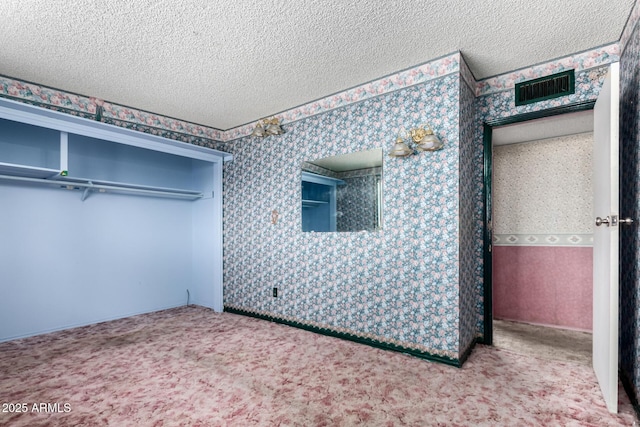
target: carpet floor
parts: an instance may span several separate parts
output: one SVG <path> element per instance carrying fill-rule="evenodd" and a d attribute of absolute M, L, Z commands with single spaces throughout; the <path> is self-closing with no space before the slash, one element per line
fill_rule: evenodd
<path fill-rule="evenodd" d="M 631 426 L 636 421 L 632 407 L 621 389 L 619 414 L 608 414 L 591 368 L 574 363 L 556 362 L 478 344 L 461 369 L 253 318 L 226 313 L 216 313 L 200 307 L 183 307 L 4 343 L 0 343 L 0 426 L 406 426 Z"/>
<path fill-rule="evenodd" d="M 573 362 L 592 367 L 592 333 L 534 325 L 525 323 L 501 320 L 493 320 L 493 345 L 497 348 L 508 350 L 527 355 L 534 355 L 538 358 L 557 361 Z"/>

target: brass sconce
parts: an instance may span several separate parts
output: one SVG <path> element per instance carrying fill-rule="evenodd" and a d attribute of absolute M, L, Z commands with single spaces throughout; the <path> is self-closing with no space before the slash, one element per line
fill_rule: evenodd
<path fill-rule="evenodd" d="M 400 130 L 396 139 L 393 147 L 389 153 L 389 156 L 394 157 L 405 157 L 416 153 L 406 144 L 404 138 L 410 139 L 417 150 L 422 151 L 435 151 L 443 148 L 443 143 L 434 133 L 429 125 L 420 125 L 419 127 L 413 128 L 407 132 L 403 126 Z"/>
<path fill-rule="evenodd" d="M 262 137 L 266 137 L 272 135 L 280 135 L 286 132 L 281 128 L 279 118 L 273 117 L 269 119 L 263 119 L 258 122 L 250 136 Z"/>
<path fill-rule="evenodd" d="M 393 147 L 389 153 L 389 156 L 394 157 L 405 157 L 414 154 L 413 150 L 407 146 L 403 139 L 402 135 L 403 133 L 407 134 L 403 127 L 397 137 L 395 143 Z"/>

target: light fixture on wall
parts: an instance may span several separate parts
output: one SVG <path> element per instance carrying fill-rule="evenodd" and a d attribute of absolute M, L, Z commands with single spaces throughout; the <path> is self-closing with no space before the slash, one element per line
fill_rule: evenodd
<path fill-rule="evenodd" d="M 403 137 L 403 133 L 406 137 L 406 130 L 403 128 L 401 128 L 396 139 L 393 147 L 389 153 L 389 156 L 394 157 L 405 157 L 414 154 L 414 151 L 405 144 Z"/>
<path fill-rule="evenodd" d="M 420 125 L 419 127 L 413 128 L 407 132 L 403 126 L 400 130 L 396 139 L 393 147 L 389 153 L 389 156 L 394 157 L 404 157 L 415 154 L 414 150 L 407 145 L 404 138 L 410 139 L 417 150 L 422 151 L 435 151 L 443 148 L 443 143 L 434 133 L 429 125 Z"/>
<path fill-rule="evenodd" d="M 280 135 L 285 133 L 280 124 L 280 119 L 273 117 L 269 119 L 263 119 L 258 122 L 255 127 L 251 135 L 257 137 L 266 137 L 272 135 Z"/>
<path fill-rule="evenodd" d="M 435 151 L 443 148 L 443 144 L 441 140 L 435 135 L 433 131 L 429 125 L 421 125 L 421 126 L 410 130 L 409 134 L 416 145 L 416 148 L 421 151 Z"/>

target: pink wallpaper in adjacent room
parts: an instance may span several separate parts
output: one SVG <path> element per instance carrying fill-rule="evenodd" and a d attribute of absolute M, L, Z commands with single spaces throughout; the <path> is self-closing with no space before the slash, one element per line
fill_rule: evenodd
<path fill-rule="evenodd" d="M 511 320 L 588 331 L 592 331 L 592 247 L 516 246 L 495 246 L 494 250 L 493 283 L 493 311 L 495 319 Z"/>

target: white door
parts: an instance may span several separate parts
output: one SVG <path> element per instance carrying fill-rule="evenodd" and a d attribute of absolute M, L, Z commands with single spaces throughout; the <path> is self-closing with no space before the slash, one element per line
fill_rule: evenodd
<path fill-rule="evenodd" d="M 609 411 L 616 414 L 618 399 L 618 280 L 619 202 L 618 198 L 619 142 L 619 63 L 612 63 L 594 108 L 594 215 L 596 222 L 594 229 L 593 260 L 593 367 Z"/>

